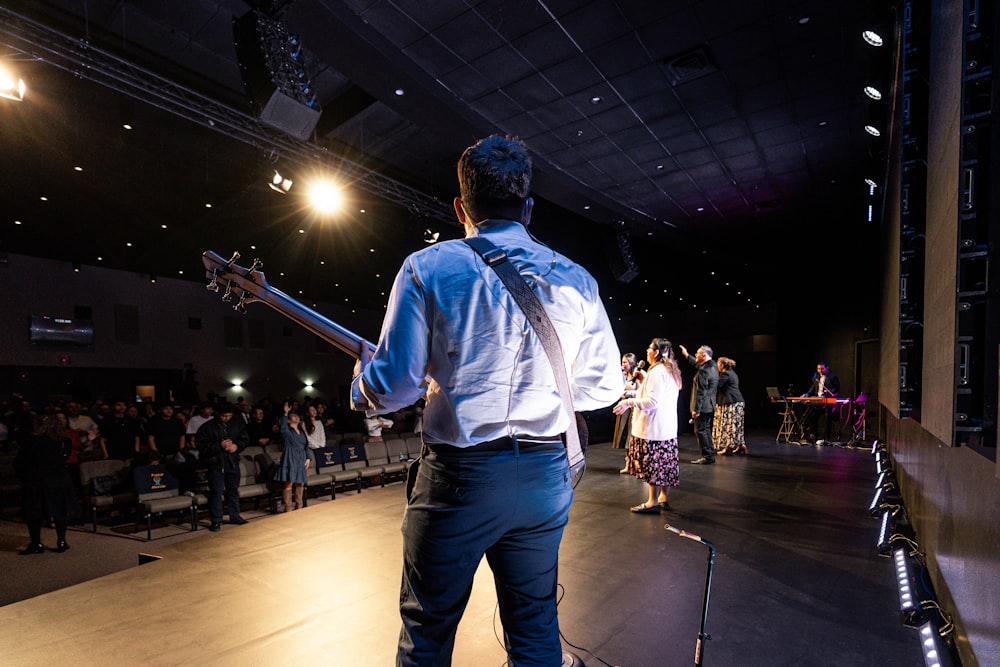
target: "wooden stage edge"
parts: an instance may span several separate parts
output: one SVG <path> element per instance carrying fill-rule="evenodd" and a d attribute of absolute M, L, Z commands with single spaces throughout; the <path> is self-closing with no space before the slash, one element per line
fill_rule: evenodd
<path fill-rule="evenodd" d="M 276 665 L 280 664 L 393 665 L 399 628 L 398 601 L 402 541 L 399 529 L 403 505 L 402 483 L 381 489 L 366 490 L 363 495 L 343 494 L 337 500 L 211 533 L 158 549 L 154 540 L 143 551 L 161 558 L 117 573 L 0 608 L 4 665 L 75 664 L 210 665 Z M 507 657 L 496 637 L 502 633 L 494 614 L 496 599 L 490 572 L 484 561 L 478 572 L 470 604 L 458 632 L 454 664 L 500 665 Z"/>

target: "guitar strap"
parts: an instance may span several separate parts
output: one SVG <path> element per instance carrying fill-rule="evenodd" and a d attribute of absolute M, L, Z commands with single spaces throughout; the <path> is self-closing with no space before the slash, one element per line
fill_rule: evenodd
<path fill-rule="evenodd" d="M 508 260 L 506 253 L 484 237 L 467 237 L 463 241 L 478 253 L 489 267 L 495 271 L 523 312 L 538 336 L 549 360 L 569 423 L 565 438 L 571 480 L 576 480 L 585 470 L 586 464 L 572 401 L 572 397 L 560 342 L 556 331 L 542 305 L 525 280 Z"/>

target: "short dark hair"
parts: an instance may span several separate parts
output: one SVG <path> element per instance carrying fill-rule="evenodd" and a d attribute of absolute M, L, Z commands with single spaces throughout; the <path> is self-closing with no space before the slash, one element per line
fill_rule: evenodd
<path fill-rule="evenodd" d="M 491 217 L 501 217 L 519 220 L 524 203 L 529 194 L 532 177 L 532 161 L 525 144 L 518 138 L 493 134 L 480 140 L 465 150 L 459 160 L 457 167 L 460 195 L 467 215 L 476 223 Z"/>
<path fill-rule="evenodd" d="M 235 410 L 233 405 L 229 403 L 222 403 L 215 407 L 215 412 L 220 416 L 224 414 L 234 414 Z"/>

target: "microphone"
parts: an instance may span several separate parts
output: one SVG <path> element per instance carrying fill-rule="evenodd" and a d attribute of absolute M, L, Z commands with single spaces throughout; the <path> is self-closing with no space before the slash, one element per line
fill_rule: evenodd
<path fill-rule="evenodd" d="M 644 360 L 640 360 L 637 364 L 636 366 L 636 370 L 641 370 L 646 366 L 646 362 Z"/>

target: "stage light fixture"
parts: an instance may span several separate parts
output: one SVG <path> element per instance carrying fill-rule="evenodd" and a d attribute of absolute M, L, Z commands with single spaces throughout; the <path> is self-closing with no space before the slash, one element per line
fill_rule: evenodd
<path fill-rule="evenodd" d="M 881 131 L 874 126 L 870 124 L 866 124 L 864 127 L 865 131 L 874 137 L 881 137 Z"/>
<path fill-rule="evenodd" d="M 15 74 L 10 71 L 6 66 L 0 66 L 0 97 L 19 102 L 23 100 L 26 90 L 26 86 L 23 80 Z"/>
<path fill-rule="evenodd" d="M 283 176 L 276 170 L 274 170 L 274 174 L 268 185 L 271 189 L 280 194 L 287 194 L 290 190 L 293 184 L 292 180 Z"/>
<path fill-rule="evenodd" d="M 899 548 L 893 550 L 893 558 L 895 567 L 900 607 L 900 613 L 903 624 L 912 627 L 916 627 L 924 623 L 923 610 L 916 595 L 915 588 L 917 584 L 917 580 L 912 569 L 907 549 Z"/>
<path fill-rule="evenodd" d="M 888 556 L 892 550 L 894 542 L 909 539 L 896 531 L 894 516 L 900 511 L 900 506 L 890 506 L 883 509 L 878 537 L 876 545 L 879 555 Z"/>
<path fill-rule="evenodd" d="M 925 661 L 925 667 L 951 667 L 955 664 L 952 658 L 952 651 L 943 639 L 940 632 L 931 620 L 918 627 L 923 656 Z"/>
<path fill-rule="evenodd" d="M 882 95 L 881 91 L 873 86 L 865 86 L 863 90 L 866 95 L 873 100 L 878 101 L 882 100 Z"/>
<path fill-rule="evenodd" d="M 432 244 L 438 241 L 440 234 L 439 232 L 433 232 L 429 229 L 424 229 L 423 239 L 425 243 Z"/>

